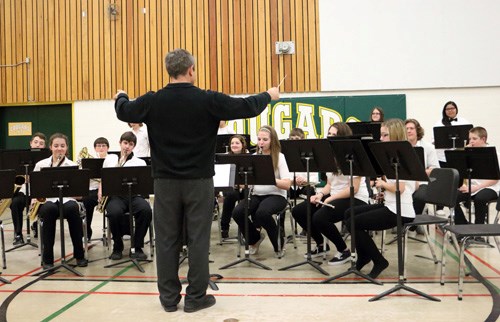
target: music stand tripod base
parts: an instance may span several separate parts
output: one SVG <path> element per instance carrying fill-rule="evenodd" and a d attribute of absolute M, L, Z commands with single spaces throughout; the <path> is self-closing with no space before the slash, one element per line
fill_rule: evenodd
<path fill-rule="evenodd" d="M 145 271 L 140 264 L 140 262 L 148 262 L 149 264 L 153 260 L 145 259 L 129 258 L 131 259 L 121 261 L 119 262 L 104 266 L 104 268 L 108 268 L 117 266 L 122 264 L 131 262 L 131 263 L 135 265 L 138 270 L 143 273 L 145 272 Z"/>

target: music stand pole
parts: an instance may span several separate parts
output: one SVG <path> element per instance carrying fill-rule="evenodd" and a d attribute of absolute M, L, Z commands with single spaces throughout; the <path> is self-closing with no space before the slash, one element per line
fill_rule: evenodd
<path fill-rule="evenodd" d="M 30 197 L 30 185 L 29 174 L 30 168 L 32 169 L 37 162 L 49 156 L 51 152 L 47 149 L 25 149 L 21 150 L 7 150 L 2 153 L 3 167 L 8 166 L 12 168 L 22 169 L 22 173 L 26 179 L 26 197 L 24 210 L 26 213 L 26 241 L 5 251 L 8 252 L 26 246 L 31 246 L 38 248 L 37 244 L 31 241 L 31 228 L 29 215 Z"/>
<path fill-rule="evenodd" d="M 382 285 L 382 284 L 368 275 L 361 272 L 356 268 L 356 264 L 357 256 L 355 246 L 356 245 L 355 240 L 356 228 L 355 230 L 354 199 L 353 171 L 353 161 L 354 163 L 353 154 L 346 157 L 349 164 L 350 172 L 350 220 L 351 230 L 350 234 L 351 240 L 351 267 L 345 272 L 341 273 L 321 282 L 324 283 L 328 283 L 339 278 L 346 276 L 350 274 L 354 274 L 371 282 L 378 285 Z"/>
<path fill-rule="evenodd" d="M 6 170 L 0 170 L 0 174 L 3 180 L 0 181 L 0 199 L 11 198 L 12 196 L 12 188 L 14 184 L 15 178 L 15 171 L 11 169 Z M 3 230 L 3 225 L 0 219 L 0 225 L 2 226 L 1 231 L 1 236 L 2 240 L 1 241 L 3 249 L 4 249 Z M 5 253 L 6 252 L 2 251 L 3 267 L 5 270 L 6 266 L 6 262 Z M 10 281 L 0 276 L 0 282 L 7 284 L 11 284 Z"/>
<path fill-rule="evenodd" d="M 67 170 L 56 168 L 58 170 L 50 171 L 33 172 L 31 176 L 34 181 L 36 177 L 40 177 L 40 185 L 43 181 L 47 188 L 50 181 L 51 189 L 46 189 L 49 198 L 50 194 L 57 190 L 58 192 L 58 212 L 59 210 L 61 261 L 59 264 L 32 275 L 35 276 L 42 275 L 48 273 L 55 272 L 60 268 L 64 268 L 78 276 L 82 276 L 84 275 L 68 264 L 66 260 L 65 245 L 63 201 L 63 197 L 66 195 L 82 195 L 81 191 L 88 191 L 89 174 L 88 170 Z M 40 198 L 40 192 L 35 195 Z"/>
<path fill-rule="evenodd" d="M 125 260 L 119 262 L 104 266 L 104 268 L 108 268 L 130 262 L 134 264 L 138 270 L 144 273 L 145 271 L 140 264 L 140 262 L 153 262 L 149 259 L 139 259 L 134 256 L 135 252 L 135 229 L 133 219 L 132 191 L 132 186 L 138 184 L 129 179 L 128 181 L 122 183 L 122 185 L 127 186 L 128 195 L 127 196 L 128 199 L 129 213 L 130 241 L 131 248 L 130 255 L 129 259 Z"/>
<path fill-rule="evenodd" d="M 405 162 L 407 171 L 410 169 L 416 169 L 418 178 L 411 178 L 411 173 L 406 180 L 422 181 L 426 180 L 427 176 L 423 167 L 419 162 L 415 152 L 409 141 L 396 141 L 392 142 L 382 142 L 369 144 L 381 167 L 388 165 L 393 168 L 396 185 L 396 210 L 397 228 L 398 268 L 398 283 L 390 289 L 374 297 L 369 299 L 370 302 L 375 301 L 400 290 L 404 290 L 421 296 L 430 300 L 439 302 L 442 300 L 405 285 L 403 253 L 401 204 L 399 184 L 401 167 L 402 163 Z M 388 151 L 395 154 L 389 156 Z M 387 176 L 388 171 L 385 172 Z"/>
<path fill-rule="evenodd" d="M 307 229 L 306 239 L 307 251 L 307 256 L 306 260 L 301 262 L 284 267 L 279 269 L 281 271 L 296 267 L 301 266 L 305 264 L 309 264 L 321 273 L 325 275 L 329 275 L 329 273 L 322 269 L 319 265 L 320 263 L 316 262 L 312 260 L 311 251 L 311 205 L 310 201 L 311 195 L 311 189 L 307 189 L 306 196 L 307 194 L 306 207 Z M 306 166 L 307 180 L 308 184 L 310 181 L 310 160 L 315 158 L 311 155 L 307 155 L 302 158 L 306 161 Z"/>
<path fill-rule="evenodd" d="M 238 174 L 243 174 L 244 178 L 245 203 L 244 214 L 244 225 L 245 247 L 245 257 L 233 262 L 223 266 L 219 269 L 225 269 L 246 261 L 267 270 L 272 270 L 271 268 L 251 258 L 250 257 L 248 236 L 249 234 L 249 222 L 248 224 L 249 218 L 248 219 L 249 211 L 249 207 L 251 195 L 249 191 L 248 184 L 248 175 L 253 175 L 252 169 L 246 168 Z"/>

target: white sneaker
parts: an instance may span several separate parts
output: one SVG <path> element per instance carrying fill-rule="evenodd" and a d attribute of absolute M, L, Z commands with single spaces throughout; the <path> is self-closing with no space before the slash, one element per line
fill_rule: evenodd
<path fill-rule="evenodd" d="M 266 236 L 262 231 L 260 234 L 260 239 L 253 245 L 249 245 L 249 253 L 250 255 L 254 255 L 257 254 L 260 245 L 265 238 Z"/>
<path fill-rule="evenodd" d="M 282 259 L 280 258 L 284 257 L 286 249 L 283 248 L 281 251 L 275 252 L 275 257 L 279 259 Z"/>

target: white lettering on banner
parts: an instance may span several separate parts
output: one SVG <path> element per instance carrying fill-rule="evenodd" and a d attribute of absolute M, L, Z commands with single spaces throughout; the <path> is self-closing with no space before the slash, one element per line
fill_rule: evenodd
<path fill-rule="evenodd" d="M 320 116 L 322 133 L 318 133 L 318 138 L 324 138 L 327 136 L 327 132 L 331 124 L 339 122 L 342 122 L 342 116 L 336 111 L 329 108 L 324 107 L 320 106 L 319 109 L 319 114 Z"/>
<path fill-rule="evenodd" d="M 254 118 L 249 119 L 248 122 L 248 127 L 246 133 L 250 134 L 251 138 L 251 142 L 254 144 L 257 144 L 257 132 L 261 127 L 265 125 L 269 125 L 269 121 L 270 105 L 269 103 L 268 105 L 264 111 L 258 116 Z"/>
<path fill-rule="evenodd" d="M 273 123 L 272 121 L 273 126 L 277 132 L 279 139 L 287 139 L 291 130 L 293 126 L 292 121 L 292 113 L 291 102 L 281 102 L 274 105 L 272 115 Z"/>
<path fill-rule="evenodd" d="M 310 104 L 300 103 L 296 103 L 297 116 L 296 127 L 301 128 L 305 134 L 305 138 L 313 138 L 317 137 L 316 135 L 317 131 L 316 130 L 316 126 L 314 120 L 314 105 Z"/>
<path fill-rule="evenodd" d="M 235 133 L 245 133 L 246 127 L 246 123 L 245 119 L 237 119 L 239 120 L 234 120 L 228 121 L 228 127 L 234 130 Z"/>

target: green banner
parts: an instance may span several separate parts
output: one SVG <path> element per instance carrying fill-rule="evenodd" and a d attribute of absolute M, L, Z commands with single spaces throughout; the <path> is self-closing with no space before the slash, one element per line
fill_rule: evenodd
<path fill-rule="evenodd" d="M 230 121 L 229 125 L 237 133 L 243 133 L 250 134 L 252 143 L 256 143 L 257 130 L 264 125 L 270 125 L 275 128 L 280 139 L 287 139 L 292 128 L 298 127 L 305 131 L 306 138 L 324 138 L 330 125 L 337 122 L 369 121 L 371 111 L 375 105 L 384 109 L 385 119 L 394 118 L 406 119 L 406 95 L 371 95 L 369 96 L 344 96 L 310 97 L 284 98 L 278 101 L 271 102 L 264 112 L 256 118 L 241 120 Z"/>

